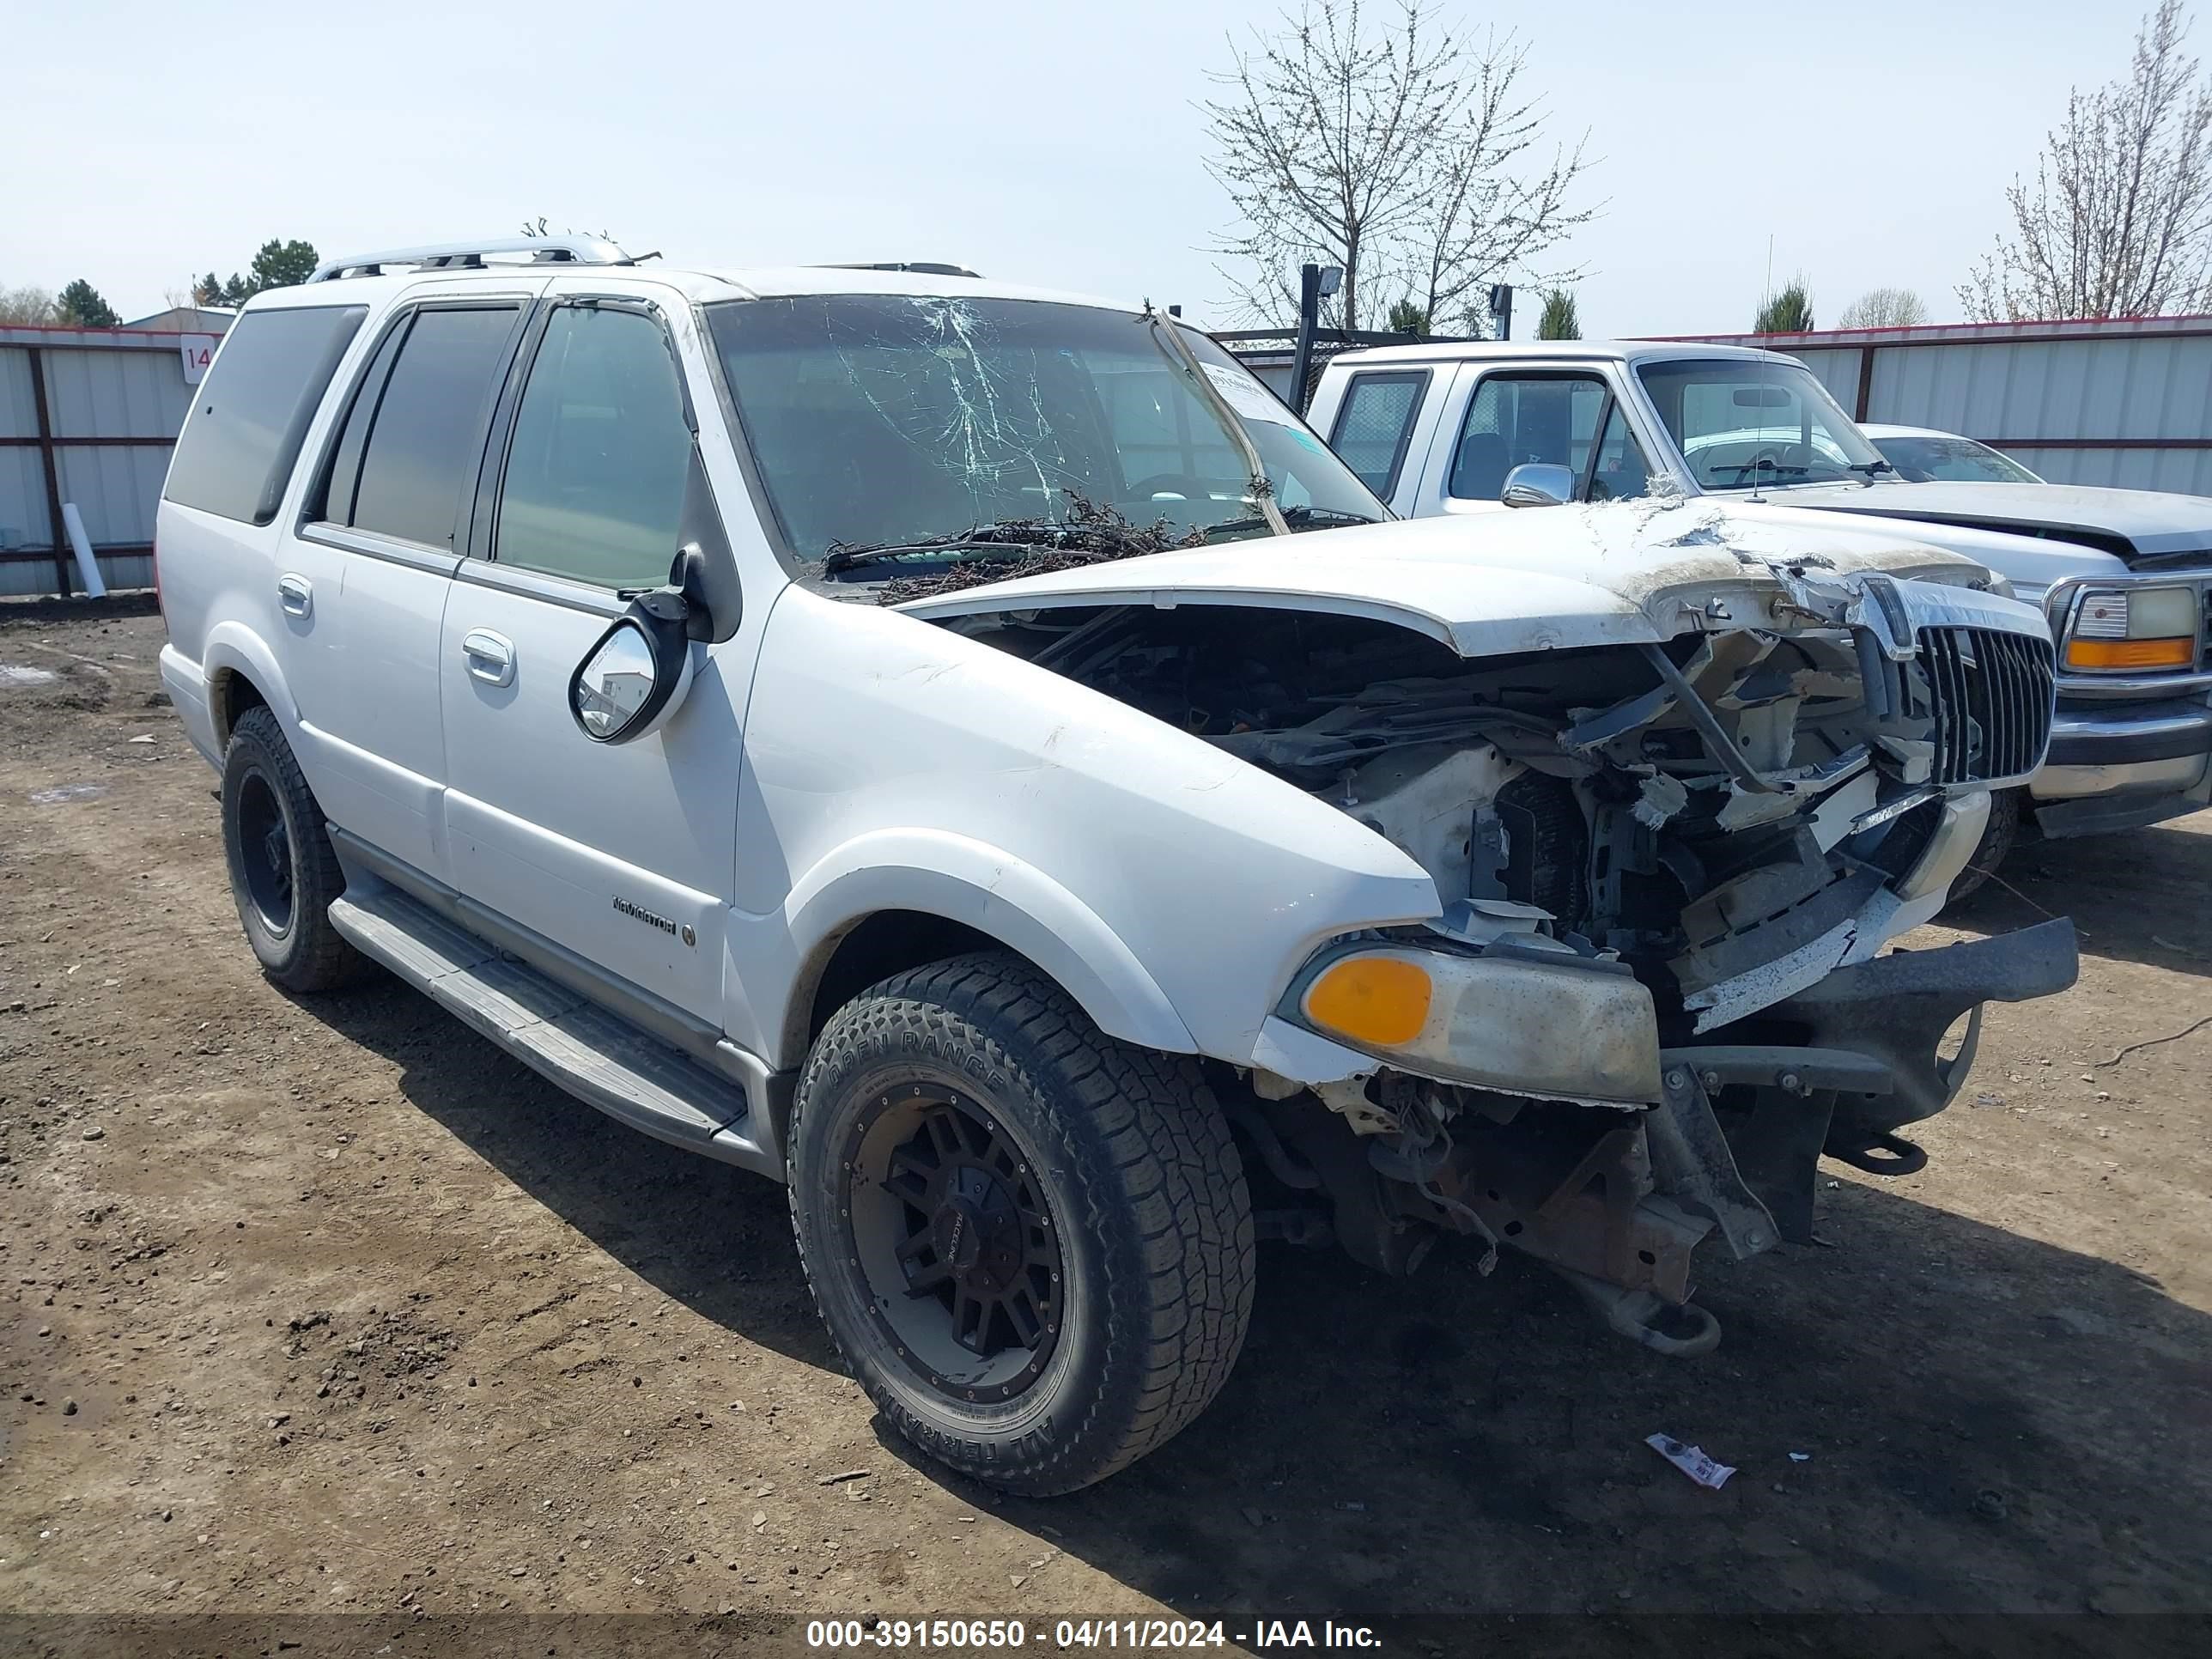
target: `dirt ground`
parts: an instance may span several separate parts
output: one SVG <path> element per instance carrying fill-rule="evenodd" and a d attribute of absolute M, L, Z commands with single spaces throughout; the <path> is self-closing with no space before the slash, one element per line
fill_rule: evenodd
<path fill-rule="evenodd" d="M 909 1455 L 838 1367 L 800 1278 L 780 1190 L 623 1129 L 556 1091 L 394 981 L 336 999 L 288 1000 L 257 973 L 227 890 L 210 774 L 159 697 L 157 616 L 81 607 L 0 619 L 0 1613 L 370 1613 L 378 1630 L 453 1612 L 720 1613 L 781 1631 L 765 1614 L 1022 1617 L 1221 1612 L 1241 1633 L 1258 1617 L 1858 1611 L 2101 1615 L 2212 1611 L 2212 1028 L 2112 1058 L 2212 1014 L 2212 815 L 2115 839 L 2032 848 L 1958 920 L 1973 935 L 2070 913 L 2082 927 L 2082 981 L 2061 999 L 1991 1011 L 1980 1067 L 1956 1108 L 1917 1132 L 1933 1156 L 1923 1175 L 1887 1182 L 1831 1165 L 1821 1191 L 1823 1243 L 1712 1268 L 1700 1295 L 1728 1333 L 1712 1358 L 1670 1362 L 1602 1332 L 1549 1274 L 1511 1256 L 1487 1282 L 1447 1249 L 1408 1282 L 1380 1281 L 1333 1255 L 1270 1248 L 1244 1357 L 1211 1414 L 1159 1454 L 1096 1490 L 1053 1502 L 1003 1501 Z M 1741 1471 L 1717 1492 L 1695 1486 L 1643 1443 L 1656 1431 L 1692 1442 Z"/>

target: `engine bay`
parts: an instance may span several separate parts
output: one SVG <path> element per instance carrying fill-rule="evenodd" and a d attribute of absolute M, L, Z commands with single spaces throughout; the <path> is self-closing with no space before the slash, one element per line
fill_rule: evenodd
<path fill-rule="evenodd" d="M 1666 647 L 1612 646 L 1467 661 L 1441 642 L 1383 620 L 1279 608 L 1119 606 L 967 622 L 982 637 L 1251 763 L 1348 813 L 1402 850 L 1432 877 L 1447 914 L 1437 930 L 1480 945 L 1505 921 L 1559 945 L 1627 961 L 1657 994 L 1663 1019 L 1749 1011 L 1715 990 L 1833 931 L 1911 866 L 1941 808 L 1934 773 L 1938 700 L 1919 665 L 1875 662 L 1876 696 L 1865 694 L 1869 657 L 1844 629 L 1740 630 L 1686 635 Z"/>

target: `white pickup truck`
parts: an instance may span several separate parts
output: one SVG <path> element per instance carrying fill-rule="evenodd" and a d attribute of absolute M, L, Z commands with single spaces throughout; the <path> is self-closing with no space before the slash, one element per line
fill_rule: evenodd
<path fill-rule="evenodd" d="M 1924 953 L 1881 950 L 1942 904 L 2002 788 L 2036 769 L 2048 741 L 2053 672 L 2044 622 L 1960 556 L 1837 515 L 1606 507 L 1405 525 L 1217 344 L 1164 313 L 915 270 L 642 268 L 605 242 L 544 239 L 357 255 L 246 306 L 197 392 L 158 514 L 164 679 L 190 738 L 221 773 L 224 847 L 245 938 L 276 983 L 320 994 L 376 962 L 567 1091 L 649 1135 L 787 1183 L 800 1257 L 836 1342 L 890 1422 L 944 1462 L 1017 1492 L 1060 1492 L 1113 1473 L 1192 1420 L 1229 1374 L 1252 1305 L 1255 1237 L 1339 1243 L 1379 1271 L 1409 1272 L 1440 1238 L 1513 1249 L 1560 1271 L 1621 1332 L 1673 1353 L 1710 1348 L 1718 1325 L 1690 1301 L 1693 1258 L 1809 1238 L 1819 1158 L 1905 1173 L 1923 1158 L 1896 1130 L 1945 1109 L 1972 1059 L 1941 1048 L 1954 1023 L 2072 981 L 2069 923 Z"/>
<path fill-rule="evenodd" d="M 2021 788 L 1999 797 L 1984 844 L 1954 893 L 1966 892 L 2002 859 L 2024 805 L 2046 837 L 2086 835 L 2143 826 L 2212 805 L 2212 499 L 2151 492 L 2011 483 L 1910 482 L 1899 477 L 1802 364 L 1782 354 L 1720 345 L 1590 342 L 1474 343 L 1389 347 L 1342 353 L 1326 367 L 1309 418 L 1375 491 L 1404 517 L 1486 513 L 1507 507 L 1672 495 L 1768 503 L 1910 520 L 1909 534 L 1984 562 L 2046 613 L 2059 653 L 2058 711 L 2047 765 Z"/>

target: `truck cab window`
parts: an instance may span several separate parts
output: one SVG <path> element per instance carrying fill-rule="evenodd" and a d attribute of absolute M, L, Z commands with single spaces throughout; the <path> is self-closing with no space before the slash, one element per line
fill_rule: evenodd
<path fill-rule="evenodd" d="M 1402 466 L 1412 428 L 1430 377 L 1429 370 L 1354 374 L 1340 407 L 1330 438 L 1332 447 L 1377 495 L 1388 501 L 1395 491 Z"/>
<path fill-rule="evenodd" d="M 1450 495 L 1462 500 L 1496 501 L 1513 467 L 1536 462 L 1568 466 L 1580 478 L 1585 477 L 1599 422 L 1608 400 L 1605 382 L 1592 374 L 1491 374 L 1482 380 L 1468 405 L 1457 442 L 1448 487 Z"/>

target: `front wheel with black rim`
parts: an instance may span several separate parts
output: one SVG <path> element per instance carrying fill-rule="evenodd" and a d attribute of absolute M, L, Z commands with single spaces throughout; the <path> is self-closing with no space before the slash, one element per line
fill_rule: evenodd
<path fill-rule="evenodd" d="M 1254 1258 L 1249 1197 L 1226 1118 L 1193 1060 L 1135 1048 L 1102 1035 L 1063 992 L 1016 957 L 981 953 L 910 971 L 871 988 L 833 1016 L 813 1048 L 799 1085 L 791 1132 L 791 1202 L 803 1262 L 830 1334 L 878 1407 L 904 1436 L 939 1461 L 1004 1489 L 1035 1496 L 1069 1492 L 1111 1474 L 1171 1437 L 1209 1404 L 1233 1367 L 1250 1313 Z"/>
<path fill-rule="evenodd" d="M 253 707 L 239 717 L 226 749 L 221 793 L 223 840 L 234 896 L 246 938 L 270 979 L 289 991 L 310 993 L 336 988 L 360 978 L 367 963 L 331 926 L 326 913 L 331 902 L 343 891 L 344 879 L 322 814 L 274 715 L 266 707 Z"/>

